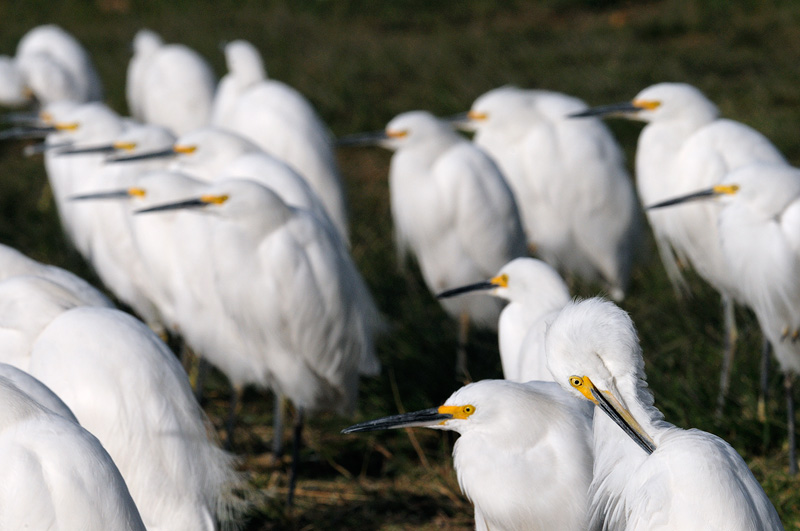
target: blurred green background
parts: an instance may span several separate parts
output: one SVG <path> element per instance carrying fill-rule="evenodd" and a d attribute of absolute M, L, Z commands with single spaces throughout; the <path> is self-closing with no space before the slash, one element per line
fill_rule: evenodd
<path fill-rule="evenodd" d="M 723 115 L 749 124 L 767 135 L 795 165 L 800 163 L 800 3 L 795 1 L 668 0 L 637 2 L 602 0 L 488 1 L 211 1 L 79 0 L 11 2 L 0 0 L 0 53 L 13 54 L 18 38 L 35 25 L 56 22 L 75 35 L 90 52 L 105 84 L 108 104 L 125 114 L 124 83 L 132 36 L 141 27 L 151 27 L 168 41 L 188 44 L 207 58 L 220 76 L 226 72 L 219 43 L 237 38 L 249 39 L 261 50 L 270 76 L 291 84 L 307 96 L 336 135 L 382 128 L 396 113 L 421 108 L 443 116 L 467 110 L 478 95 L 503 84 L 563 91 L 595 105 L 631 99 L 640 89 L 659 81 L 684 81 L 697 86 L 719 105 Z M 449 459 L 453 436 L 422 430 L 363 436 L 341 436 L 339 430 L 355 421 L 439 404 L 461 385 L 454 379 L 455 329 L 426 290 L 415 268 L 399 269 L 393 253 L 386 177 L 390 154 L 376 149 L 340 151 L 340 162 L 351 200 L 353 253 L 392 329 L 378 346 L 385 369 L 379 378 L 364 381 L 356 419 L 320 416 L 309 419 L 296 508 L 289 514 L 283 508 L 287 463 L 270 463 L 271 403 L 262 392 L 248 393 L 240 431 L 242 465 L 251 485 L 252 508 L 245 521 L 245 529 L 471 529 L 471 506 L 460 494 Z M 777 508 L 787 529 L 800 528 L 800 491 L 797 479 L 787 476 L 786 424 L 780 374 L 772 373 L 767 425 L 755 420 L 761 335 L 749 311 L 738 309 L 740 340 L 724 420 L 713 420 L 722 339 L 719 297 L 698 279 L 689 275 L 694 297 L 680 302 L 670 288 L 651 241 L 642 250 L 629 296 L 622 305 L 635 319 L 643 345 L 650 384 L 666 419 L 682 427 L 697 427 L 721 435 L 743 454 Z M 40 259 L 92 277 L 86 265 L 67 248 L 58 226 L 41 160 L 22 158 L 20 144 L 0 144 L 0 240 Z M 473 378 L 500 377 L 495 336 L 485 332 L 472 335 L 468 356 Z M 218 374 L 210 385 L 207 409 L 214 424 L 221 426 L 229 389 Z M 610 123 L 632 162 L 639 124 Z M 577 285 L 575 295 L 593 296 L 599 287 Z"/>

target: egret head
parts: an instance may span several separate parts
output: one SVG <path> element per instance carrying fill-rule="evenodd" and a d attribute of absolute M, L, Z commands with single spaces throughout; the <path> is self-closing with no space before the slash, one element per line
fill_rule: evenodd
<path fill-rule="evenodd" d="M 590 400 L 619 425 L 645 450 L 651 452 L 655 445 L 631 414 L 629 401 L 638 400 L 637 391 L 644 381 L 643 360 L 635 328 L 628 314 L 612 303 L 598 298 L 569 303 L 550 325 L 546 335 L 547 365 L 555 380 L 564 389 L 576 397 Z"/>
<path fill-rule="evenodd" d="M 632 101 L 596 107 L 573 115 L 574 117 L 595 116 L 614 116 L 634 120 L 648 122 L 676 120 L 687 120 L 699 123 L 707 123 L 717 118 L 719 113 L 717 108 L 699 89 L 684 83 L 660 83 L 646 88 L 636 95 Z"/>
<path fill-rule="evenodd" d="M 224 52 L 227 67 L 229 72 L 233 74 L 238 79 L 242 79 L 239 84 L 242 89 L 253 84 L 266 78 L 266 72 L 261 55 L 257 48 L 249 42 L 244 40 L 235 40 L 225 45 Z"/>
<path fill-rule="evenodd" d="M 561 277 L 551 266 L 540 260 L 526 257 L 521 257 L 513 260 L 502 267 L 497 275 L 486 281 L 455 288 L 438 294 L 437 298 L 445 298 L 469 292 L 485 290 L 490 294 L 509 301 L 523 302 L 532 297 L 540 300 L 545 299 L 561 306 L 569 300 L 568 288 Z"/>
<path fill-rule="evenodd" d="M 467 115 L 468 120 L 463 123 L 463 129 L 473 131 L 492 125 L 503 126 L 510 122 L 519 120 L 520 116 L 529 110 L 532 104 L 532 99 L 529 92 L 514 86 L 504 86 L 489 91 L 476 99 Z"/>
<path fill-rule="evenodd" d="M 498 437 L 516 438 L 518 443 L 524 436 L 521 426 L 548 409 L 546 403 L 554 400 L 548 390 L 531 389 L 525 384 L 503 380 L 484 380 L 466 385 L 452 394 L 441 406 L 414 412 L 395 415 L 361 423 L 347 428 L 342 433 L 351 433 L 409 427 L 424 427 L 452 431 L 464 434 L 474 431 L 479 431 Z"/>

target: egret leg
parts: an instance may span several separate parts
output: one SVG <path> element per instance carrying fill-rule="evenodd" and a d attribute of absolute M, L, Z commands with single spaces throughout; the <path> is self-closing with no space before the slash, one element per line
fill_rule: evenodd
<path fill-rule="evenodd" d="M 770 363 L 771 345 L 768 339 L 765 337 L 763 341 L 761 364 L 760 365 L 760 395 L 758 399 L 757 410 L 757 417 L 760 422 L 766 422 L 766 403 L 768 399 L 769 391 L 769 375 Z"/>
<path fill-rule="evenodd" d="M 715 413 L 715 419 L 720 420 L 722 416 L 726 397 L 729 388 L 730 380 L 730 373 L 734 357 L 737 337 L 737 332 L 735 320 L 735 309 L 733 301 L 729 295 L 722 295 L 722 302 L 725 334 L 723 355 L 722 368 L 720 379 L 720 388 L 717 400 L 717 407 Z"/>
<path fill-rule="evenodd" d="M 466 350 L 468 338 L 470 321 L 468 313 L 464 312 L 460 315 L 459 321 L 458 340 L 456 368 L 456 379 L 467 383 L 471 381 L 471 378 L 468 372 L 467 367 Z"/>
<path fill-rule="evenodd" d="M 784 388 L 786 393 L 787 415 L 788 444 L 789 446 L 789 474 L 796 475 L 798 471 L 796 456 L 795 439 L 795 421 L 794 408 L 793 391 L 794 375 L 790 373 L 786 373 L 784 377 Z"/>
<path fill-rule="evenodd" d="M 276 394 L 274 400 L 273 431 L 272 451 L 273 455 L 273 459 L 278 460 L 283 454 L 284 449 L 283 440 L 283 431 L 286 397 L 281 394 Z"/>
<path fill-rule="evenodd" d="M 226 423 L 227 441 L 226 439 L 225 449 L 229 451 L 233 449 L 234 439 L 234 431 L 236 418 L 241 408 L 242 397 L 244 388 L 240 386 L 233 385 L 230 399 L 229 410 L 229 415 Z"/>
<path fill-rule="evenodd" d="M 294 491 L 296 486 L 298 462 L 299 462 L 299 450 L 301 442 L 301 438 L 304 421 L 304 410 L 298 407 L 293 432 L 292 460 L 290 469 L 289 484 L 287 502 L 287 507 L 293 507 Z"/>

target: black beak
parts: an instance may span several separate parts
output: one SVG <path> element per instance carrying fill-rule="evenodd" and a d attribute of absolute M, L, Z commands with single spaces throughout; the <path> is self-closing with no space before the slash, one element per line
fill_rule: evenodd
<path fill-rule="evenodd" d="M 1 131 L 0 132 L 0 140 L 40 139 L 45 137 L 50 133 L 55 132 L 57 128 L 50 126 L 17 126 Z"/>
<path fill-rule="evenodd" d="M 385 131 L 376 131 L 372 132 L 359 133 L 339 138 L 336 142 L 337 146 L 344 147 L 354 147 L 378 145 L 382 141 L 388 139 L 388 137 Z"/>
<path fill-rule="evenodd" d="M 597 406 L 613 420 L 629 436 L 649 455 L 653 453 L 655 447 L 651 442 L 646 439 L 623 418 L 623 416 L 602 393 L 597 391 L 595 388 L 590 391 L 596 400 Z"/>
<path fill-rule="evenodd" d="M 483 281 L 477 283 L 463 286 L 444 291 L 436 295 L 437 299 L 447 298 L 474 291 L 489 290 L 498 287 L 498 286 L 490 281 Z"/>
<path fill-rule="evenodd" d="M 568 115 L 568 117 L 573 118 L 602 116 L 623 116 L 636 113 L 642 110 L 641 108 L 636 106 L 631 102 L 623 102 L 590 108 L 584 111 Z"/>
<path fill-rule="evenodd" d="M 64 149 L 64 150 L 58 152 L 58 156 L 65 155 L 95 154 L 112 153 L 116 151 L 116 148 L 112 145 L 107 145 L 89 147 Z"/>
<path fill-rule="evenodd" d="M 155 206 L 134 211 L 134 214 L 148 213 L 182 209 L 199 208 L 208 206 L 210 204 L 198 198 L 199 199 L 191 199 L 183 201 Z"/>
<path fill-rule="evenodd" d="M 121 199 L 130 197 L 128 190 L 113 190 L 115 191 L 100 192 L 96 193 L 76 195 L 69 197 L 69 200 L 73 201 L 88 200 Z"/>
<path fill-rule="evenodd" d="M 171 147 L 167 149 L 156 151 L 143 153 L 135 155 L 125 155 L 110 157 L 106 159 L 106 162 L 130 162 L 158 158 L 174 157 L 176 153 Z"/>
<path fill-rule="evenodd" d="M 357 424 L 342 430 L 342 433 L 348 434 L 358 432 L 373 431 L 397 428 L 412 427 L 424 427 L 434 425 L 446 420 L 453 418 L 451 414 L 444 413 L 440 413 L 437 407 L 424 410 L 402 414 L 385 417 Z"/>
<path fill-rule="evenodd" d="M 685 195 L 660 202 L 646 207 L 647 211 L 679 204 L 692 201 L 699 200 L 715 196 L 717 193 L 712 189 L 705 190 Z"/>
<path fill-rule="evenodd" d="M 34 125 L 40 122 L 39 112 L 12 112 L 0 116 L 0 123 L 22 125 Z"/>

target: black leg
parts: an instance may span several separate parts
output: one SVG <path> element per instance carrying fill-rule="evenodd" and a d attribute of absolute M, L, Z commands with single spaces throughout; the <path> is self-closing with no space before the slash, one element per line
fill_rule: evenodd
<path fill-rule="evenodd" d="M 239 386 L 232 386 L 229 408 L 229 414 L 226 425 L 227 438 L 225 446 L 225 449 L 229 451 L 233 451 L 234 439 L 234 431 L 236 418 L 241 407 L 241 402 L 243 391 L 243 387 Z"/>
<path fill-rule="evenodd" d="M 735 319 L 735 307 L 733 301 L 729 296 L 722 295 L 722 303 L 724 319 L 724 334 L 725 332 L 722 368 L 720 378 L 720 386 L 715 414 L 716 421 L 722 418 L 725 402 L 730 382 L 730 374 L 735 352 L 737 335 Z"/>
<path fill-rule="evenodd" d="M 274 401 L 273 430 L 272 452 L 274 460 L 278 460 L 283 454 L 284 449 L 283 438 L 284 413 L 285 409 L 285 398 L 283 395 L 275 394 Z"/>
<path fill-rule="evenodd" d="M 461 381 L 466 384 L 470 382 L 471 378 L 467 369 L 467 364 L 466 349 L 468 340 L 469 328 L 469 315 L 465 312 L 461 314 L 459 319 L 458 340 L 456 367 L 456 380 Z"/>
<path fill-rule="evenodd" d="M 769 395 L 769 377 L 770 363 L 771 345 L 768 339 L 764 336 L 762 351 L 762 355 L 760 367 L 760 395 L 758 399 L 757 410 L 757 419 L 762 422 L 767 422 L 766 409 L 766 405 Z"/>
<path fill-rule="evenodd" d="M 796 456 L 795 439 L 795 419 L 794 410 L 793 391 L 794 375 L 790 373 L 786 373 L 784 377 L 784 386 L 786 394 L 788 442 L 789 448 L 789 474 L 796 475 L 798 471 Z"/>
<path fill-rule="evenodd" d="M 296 420 L 294 426 L 291 469 L 290 469 L 289 484 L 287 502 L 287 507 L 291 508 L 293 504 L 295 487 L 296 487 L 297 473 L 299 458 L 299 452 L 301 441 L 302 430 L 304 421 L 304 412 L 302 408 L 298 408 Z"/>

